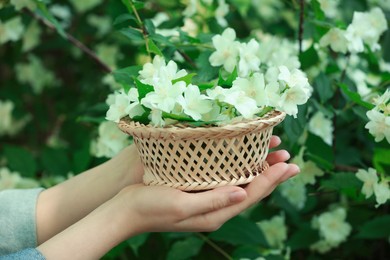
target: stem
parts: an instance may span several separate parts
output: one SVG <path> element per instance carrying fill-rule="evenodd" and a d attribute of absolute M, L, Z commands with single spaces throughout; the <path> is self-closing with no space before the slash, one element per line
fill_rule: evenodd
<path fill-rule="evenodd" d="M 298 40 L 299 42 L 299 54 L 303 53 L 302 52 L 302 43 L 303 39 L 304 25 L 304 12 L 305 2 L 304 0 L 300 0 L 300 11 L 299 28 Z"/>
<path fill-rule="evenodd" d="M 137 23 L 142 31 L 143 37 L 145 41 L 146 50 L 149 56 L 151 57 L 151 53 L 150 51 L 148 41 L 149 43 L 149 35 L 147 30 L 145 26 L 138 13 L 137 9 L 136 9 L 134 4 L 132 0 L 129 0 L 129 3 L 135 16 L 136 16 Z"/>
<path fill-rule="evenodd" d="M 71 35 L 69 33 L 65 32 L 66 39 L 71 43 L 78 48 L 88 56 L 94 60 L 105 72 L 110 73 L 112 72 L 112 69 L 99 58 L 94 52 L 81 42 L 77 39 Z M 50 29 L 54 31 L 56 31 L 55 27 L 50 23 L 48 21 L 37 15 L 31 11 L 25 8 L 24 12 L 28 14 Z"/>
<path fill-rule="evenodd" d="M 196 233 L 196 235 L 197 235 L 208 244 L 218 252 L 223 255 L 226 259 L 232 260 L 233 258 L 221 248 L 204 235 L 200 233 Z"/>

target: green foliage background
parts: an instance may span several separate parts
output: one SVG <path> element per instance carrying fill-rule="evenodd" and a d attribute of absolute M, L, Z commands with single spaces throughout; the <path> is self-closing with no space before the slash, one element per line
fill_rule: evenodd
<path fill-rule="evenodd" d="M 317 0 L 305 2 L 302 38 L 311 46 L 298 56 L 304 70 L 319 68 L 321 72 L 310 81 L 314 89 L 313 96 L 307 105 L 301 107 L 298 119 L 288 118 L 274 131 L 282 137 L 285 148 L 295 155 L 305 146 L 304 159 L 313 162 L 326 173 L 313 185 L 307 186 L 307 200 L 303 209 L 297 209 L 276 190 L 271 196 L 249 211 L 229 221 L 217 231 L 210 233 L 163 233 L 145 234 L 129 239 L 106 255 L 104 259 L 199 259 L 246 258 L 253 259 L 262 256 L 268 259 L 336 259 L 389 259 L 390 219 L 388 212 L 388 203 L 376 208 L 374 198 L 365 199 L 361 192 L 362 184 L 355 176 L 356 170 L 374 167 L 385 179 L 390 168 L 390 146 L 385 140 L 377 144 L 363 126 L 367 123 L 366 110 L 371 107 L 356 94 L 356 86 L 336 62 L 340 54 L 329 51 L 329 62 L 325 68 L 318 67 L 321 61 L 314 44 L 335 24 L 345 28 L 351 20 L 354 11 L 368 11 L 373 5 L 364 0 L 340 2 L 341 17 L 331 21 L 323 15 Z M 37 20 L 41 31 L 38 45 L 31 50 L 23 51 L 23 41 L 9 42 L 0 46 L 0 99 L 14 102 L 13 116 L 17 119 L 32 115 L 27 125 L 15 135 L 0 136 L 0 165 L 20 173 L 23 177 L 35 179 L 42 185 L 48 187 L 66 178 L 69 173 L 77 174 L 108 159 L 90 155 L 91 140 L 96 137 L 98 124 L 103 121 L 108 107 L 104 101 L 114 88 L 114 83 L 107 84 L 102 81 L 109 73 L 125 88 L 131 87 L 135 73 L 134 66 L 142 65 L 148 57 L 143 34 L 134 28 L 140 28 L 133 12 L 126 7 L 127 1 L 84 1 L 87 8 L 77 7 L 74 1 L 40 1 L 39 11 L 34 12 L 25 8 L 17 12 L 12 4 L 0 8 L 0 21 L 5 21 L 20 16 L 25 27 Z M 208 64 L 208 56 L 213 51 L 203 46 L 215 34 L 223 31 L 214 18 L 213 12 L 196 18 L 205 29 L 197 38 L 181 32 L 178 42 L 157 34 L 150 19 L 163 10 L 170 15 L 170 19 L 158 28 L 172 28 L 183 26 L 182 12 L 186 6 L 180 1 L 150 1 L 137 2 L 136 6 L 148 33 L 150 52 L 157 54 L 162 52 L 167 59 L 171 59 L 176 51 L 180 51 L 187 60 L 179 64 L 184 68 L 197 72 L 196 82 L 205 82 L 219 72 Z M 239 38 L 246 38 L 256 29 L 291 40 L 298 45 L 300 10 L 300 1 L 280 1 L 274 7 L 279 17 L 263 18 L 249 0 L 229 0 L 230 12 L 226 17 L 230 27 L 235 28 Z M 318 231 L 310 224 L 313 217 L 337 206 L 347 207 L 347 221 L 353 228 L 346 242 L 324 254 L 313 252 L 309 247 L 319 239 Z M 379 76 L 380 82 L 371 88 L 384 92 L 390 81 L 390 74 L 379 69 L 380 60 L 390 61 L 390 30 L 381 36 L 382 51 L 361 53 L 361 59 L 367 62 L 367 72 Z M 281 212 L 285 215 L 288 236 L 283 249 L 270 247 L 261 230 L 255 223 L 271 218 Z M 313 112 L 319 110 L 333 117 L 334 137 L 332 146 L 327 145 L 322 139 L 307 131 L 308 121 Z M 17 66 L 38 59 L 45 69 L 33 72 L 32 78 L 38 81 L 51 74 L 40 93 L 33 90 L 31 81 L 22 81 L 17 73 L 28 73 Z M 52 15 L 50 9 L 55 3 L 69 8 L 71 17 L 64 19 Z M 70 37 L 78 40 L 99 57 L 86 53 L 69 41 Z M 92 23 L 91 17 L 106 18 L 108 22 Z M 390 14 L 387 10 L 386 15 L 389 22 Z"/>

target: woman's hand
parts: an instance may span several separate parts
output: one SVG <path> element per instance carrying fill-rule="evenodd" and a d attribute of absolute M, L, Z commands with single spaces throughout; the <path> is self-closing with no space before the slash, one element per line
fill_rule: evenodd
<path fill-rule="evenodd" d="M 286 150 L 279 150 L 269 154 L 267 160 L 271 167 L 244 188 L 233 186 L 223 187 L 208 191 L 193 193 L 184 192 L 172 188 L 157 186 L 132 185 L 121 191 L 114 199 L 122 208 L 124 215 L 123 223 L 131 230 L 136 233 L 159 231 L 211 231 L 217 229 L 226 221 L 267 196 L 275 189 L 278 184 L 297 174 L 300 170 L 296 165 L 284 163 L 291 157 Z M 270 148 L 274 148 L 280 144 L 280 139 L 274 136 L 271 140 Z"/>
<path fill-rule="evenodd" d="M 145 186 L 141 184 L 130 185 L 123 189 L 115 196 L 90 213 L 84 218 L 42 244 L 37 248 L 49 259 L 98 259 L 115 246 L 124 240 L 140 233 L 146 232 L 169 231 L 212 231 L 217 229 L 228 220 L 267 196 L 274 190 L 277 185 L 298 173 L 299 169 L 296 165 L 284 163 L 289 159 L 289 155 L 286 151 L 280 150 L 269 154 L 267 159 L 271 167 L 245 187 L 229 186 L 207 191 L 195 193 L 189 193 L 171 188 L 159 186 Z M 280 138 L 272 137 L 270 148 L 280 145 Z"/>

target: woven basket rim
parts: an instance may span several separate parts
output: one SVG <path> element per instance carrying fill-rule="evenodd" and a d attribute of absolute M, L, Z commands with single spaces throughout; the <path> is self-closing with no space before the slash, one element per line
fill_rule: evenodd
<path fill-rule="evenodd" d="M 267 127 L 272 127 L 282 122 L 286 115 L 286 113 L 281 111 L 273 110 L 261 117 L 258 117 L 253 119 L 245 120 L 221 126 L 205 126 L 197 127 L 180 124 L 175 124 L 164 127 L 155 127 L 151 125 L 145 125 L 141 123 L 133 121 L 128 118 L 121 119 L 118 126 L 123 132 L 138 138 L 175 139 L 188 139 L 211 138 L 219 138 L 225 136 L 234 136 L 261 130 Z"/>

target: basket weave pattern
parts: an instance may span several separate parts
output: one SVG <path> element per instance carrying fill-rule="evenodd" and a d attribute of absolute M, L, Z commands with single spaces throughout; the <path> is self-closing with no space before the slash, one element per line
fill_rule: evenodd
<path fill-rule="evenodd" d="M 163 128 L 157 128 L 122 118 L 118 125 L 123 132 L 133 136 L 135 143 L 144 166 L 144 184 L 149 185 L 164 185 L 187 191 L 209 189 L 229 185 L 239 185 L 251 182 L 256 176 L 269 167 L 266 158 L 273 128 L 284 119 L 285 113 L 274 111 L 261 118 L 218 127 L 191 127 L 178 124 Z"/>

